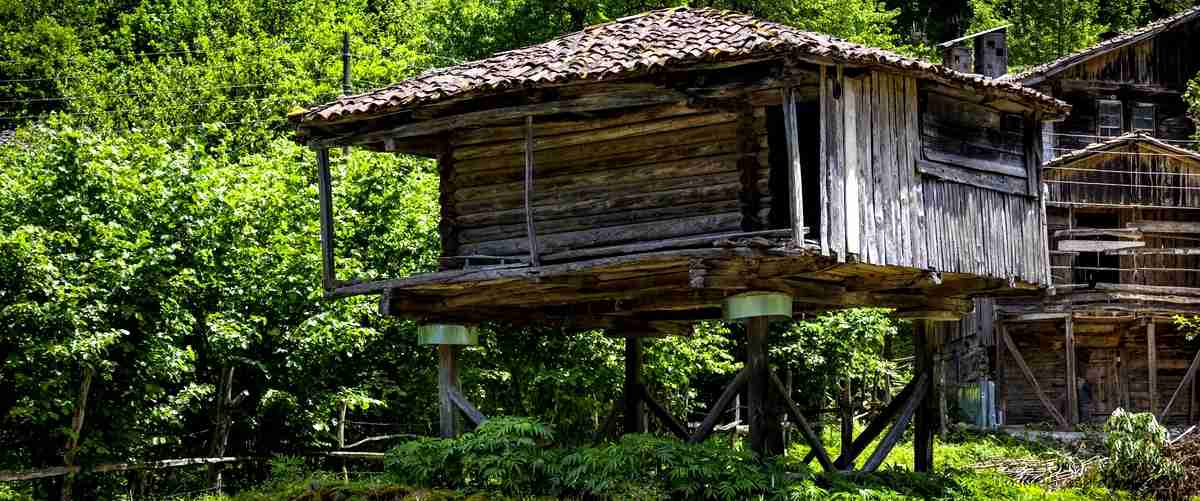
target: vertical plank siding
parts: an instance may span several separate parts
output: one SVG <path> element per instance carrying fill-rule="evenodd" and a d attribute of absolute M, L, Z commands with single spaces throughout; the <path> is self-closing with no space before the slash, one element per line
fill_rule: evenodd
<path fill-rule="evenodd" d="M 831 67 L 822 81 L 821 110 L 833 110 L 822 119 L 822 165 L 827 212 L 822 216 L 827 253 L 837 254 L 844 251 L 867 263 L 964 273 L 1045 284 L 1049 274 L 1043 271 L 1044 238 L 1041 234 L 1041 205 L 1036 193 L 1019 195 L 923 174 L 916 169 L 916 163 L 923 158 L 925 116 L 921 103 L 922 89 L 914 78 L 879 72 L 839 79 Z M 1006 168 L 1019 172 L 1026 168 L 1021 134 L 1012 145 L 1012 133 L 987 133 L 1016 153 L 1006 153 L 1005 160 L 1017 162 Z M 1002 114 L 996 110 L 995 127 L 1000 127 Z M 973 111 L 981 105 L 963 105 Z M 837 206 L 844 194 L 845 206 Z M 841 87 L 840 97 L 833 89 Z"/>

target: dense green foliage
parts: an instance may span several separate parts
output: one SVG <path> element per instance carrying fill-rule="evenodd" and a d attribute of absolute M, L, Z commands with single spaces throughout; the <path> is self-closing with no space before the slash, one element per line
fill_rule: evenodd
<path fill-rule="evenodd" d="M 429 434 L 435 429 L 434 352 L 416 344 L 411 323 L 379 317 L 372 299 L 320 300 L 313 155 L 288 139 L 285 113 L 341 94 L 341 35 L 350 32 L 354 91 L 383 85 L 429 69 L 544 40 L 569 30 L 653 8 L 685 4 L 735 9 L 870 44 L 929 56 L 930 43 L 961 35 L 965 27 L 1013 21 L 1017 32 L 1053 34 L 1086 23 L 1083 34 L 1053 46 L 1030 38 L 1020 64 L 1035 64 L 1059 51 L 1090 43 L 1101 27 L 1123 28 L 1182 9 L 1187 2 L 1117 0 L 1081 5 L 1085 17 L 1058 24 L 1053 2 L 1000 1 L 750 0 L 696 1 L 382 0 L 266 2 L 261 0 L 52 2 L 44 0 L 0 0 L 0 131 L 17 130 L 0 148 L 0 470 L 61 465 L 65 456 L 86 464 L 207 455 L 220 372 L 234 367 L 233 395 L 246 395 L 234 406 L 228 455 L 283 453 L 332 447 L 338 407 L 345 405 L 352 420 L 375 424 L 351 427 L 349 440 L 390 432 Z M 464 351 L 462 380 L 467 396 L 492 415 L 529 415 L 554 424 L 554 441 L 571 446 L 589 440 L 617 394 L 621 372 L 620 341 L 595 332 L 567 337 L 559 330 L 489 325 L 479 346 Z M 429 162 L 404 156 L 333 152 L 340 271 L 344 278 L 396 277 L 436 267 L 437 177 Z M 880 358 L 886 339 L 903 340 L 903 329 L 877 310 L 857 310 L 777 328 L 773 363 L 791 369 L 798 389 L 814 404 L 827 404 L 844 384 L 868 389 L 903 380 L 902 369 Z M 652 394 L 678 415 L 693 416 L 709 404 L 738 363 L 739 328 L 710 322 L 689 339 L 647 343 L 645 380 Z M 577 450 L 578 492 L 590 489 L 599 450 L 645 455 L 663 446 L 681 458 L 741 454 L 639 437 L 612 446 Z M 122 489 L 120 477 L 84 476 L 80 490 L 109 495 Z M 46 498 L 57 486 L 44 481 L 14 487 Z M 485 487 L 491 466 L 470 462 Z M 80 434 L 71 429 L 73 413 L 86 409 Z M 675 493 L 668 482 L 644 487 Z M 824 376 L 833 373 L 850 375 L 842 382 Z"/>

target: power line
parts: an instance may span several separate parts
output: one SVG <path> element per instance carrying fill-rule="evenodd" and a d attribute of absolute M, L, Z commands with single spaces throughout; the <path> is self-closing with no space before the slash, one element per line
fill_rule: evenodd
<path fill-rule="evenodd" d="M 1081 134 L 1057 133 L 1049 133 L 1054 136 L 1090 139 L 1097 139 L 1112 140 L 1120 138 L 1122 136 L 1105 136 Z M 1162 139 L 1164 138 L 1152 138 L 1157 141 L 1172 143 L 1200 143 L 1200 141 L 1192 140 Z"/>
<path fill-rule="evenodd" d="M 1196 159 L 1200 154 L 1195 155 L 1156 153 L 1128 152 L 1102 151 L 1092 151 L 1085 149 L 1053 148 L 1053 150 L 1071 153 L 1077 153 L 1080 155 L 1087 155 L 1100 154 L 1122 156 L 1147 157 L 1164 157 L 1185 158 Z M 1059 155 L 1052 160 L 1056 160 L 1069 155 Z"/>
<path fill-rule="evenodd" d="M 218 89 L 251 88 L 263 88 L 282 84 L 282 81 L 264 84 L 242 84 L 223 86 L 195 87 L 167 91 L 100 94 L 89 96 L 69 96 L 38 98 L 0 100 L 0 104 L 10 104 L 42 102 L 57 102 L 89 99 L 93 100 L 105 97 L 130 97 L 147 96 L 180 94 L 178 93 Z M 338 78 L 317 78 L 316 82 L 341 80 Z"/>

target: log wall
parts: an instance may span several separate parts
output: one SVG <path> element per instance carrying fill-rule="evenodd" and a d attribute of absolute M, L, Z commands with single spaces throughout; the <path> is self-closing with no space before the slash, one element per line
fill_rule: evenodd
<path fill-rule="evenodd" d="M 765 113 L 748 107 L 743 112 L 705 111 L 684 106 L 666 106 L 588 120 L 535 123 L 533 192 L 531 202 L 540 254 L 544 256 L 575 249 L 739 231 L 756 219 L 761 197 L 770 202 L 765 169 L 760 168 L 759 158 L 766 155 Z M 523 198 L 524 158 L 523 126 L 472 129 L 452 138 L 453 172 L 452 197 L 457 255 L 522 256 L 529 254 Z"/>

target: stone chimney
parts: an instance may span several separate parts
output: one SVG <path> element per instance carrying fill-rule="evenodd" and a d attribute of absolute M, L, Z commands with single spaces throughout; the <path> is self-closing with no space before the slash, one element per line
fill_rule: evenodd
<path fill-rule="evenodd" d="M 959 45 L 952 45 L 943 48 L 942 54 L 943 58 L 942 64 L 946 67 L 964 73 L 972 73 L 974 70 L 974 60 L 972 48 Z"/>

